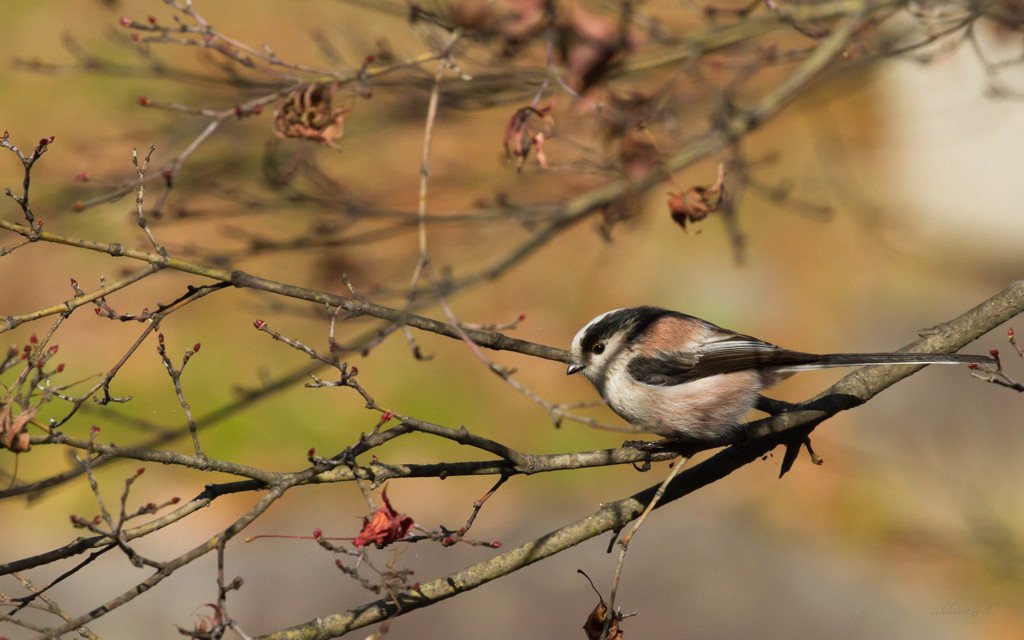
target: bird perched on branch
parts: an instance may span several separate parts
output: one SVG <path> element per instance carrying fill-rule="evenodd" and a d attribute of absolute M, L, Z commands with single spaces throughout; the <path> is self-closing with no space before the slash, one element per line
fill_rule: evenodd
<path fill-rule="evenodd" d="M 986 356 L 948 354 L 882 353 L 844 354 L 814 354 L 787 350 L 753 337 L 733 332 L 696 317 L 649 305 L 605 312 L 592 320 L 573 337 L 568 374 L 582 372 L 617 414 L 638 428 L 664 436 L 690 441 L 723 443 L 732 442 L 739 432 L 739 421 L 756 403 L 761 389 L 774 385 L 797 371 L 846 366 L 929 364 L 993 364 L 996 359 Z"/>

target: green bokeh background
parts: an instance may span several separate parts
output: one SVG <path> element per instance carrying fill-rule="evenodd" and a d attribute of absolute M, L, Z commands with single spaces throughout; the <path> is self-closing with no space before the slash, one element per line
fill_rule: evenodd
<path fill-rule="evenodd" d="M 997 176 L 1021 159 L 998 142 L 976 154 L 976 139 L 1019 135 L 1020 104 L 986 100 L 983 79 L 962 53 L 925 68 L 907 60 L 822 82 L 744 143 L 749 158 L 780 154 L 756 175 L 765 182 L 792 181 L 798 199 L 835 210 L 828 221 L 750 194 L 740 201 L 739 218 L 748 243 L 745 263 L 736 264 L 725 228 L 713 217 L 688 236 L 668 219 L 662 187 L 645 196 L 643 215 L 618 227 L 608 243 L 589 222 L 570 230 L 502 277 L 450 300 L 459 319 L 491 324 L 528 316 L 513 336 L 564 348 L 580 325 L 602 311 L 645 303 L 679 309 L 792 348 L 818 352 L 886 350 L 911 342 L 920 330 L 967 310 L 1021 275 L 1020 184 Z M 816 431 L 815 449 L 827 462 L 818 468 L 803 459 L 778 482 L 779 456 L 770 457 L 654 514 L 632 545 L 618 603 L 640 615 L 625 622 L 627 637 L 835 637 L 1017 638 L 1024 634 L 1024 438 L 1017 395 L 970 378 L 963 369 L 932 367 Z M 225 108 L 238 101 L 226 91 L 147 78 L 25 71 L 10 60 L 72 61 L 60 42 L 66 33 L 97 56 L 131 61 L 117 19 L 171 18 L 160 1 L 14 3 L 5 8 L 0 125 L 23 150 L 50 134 L 56 140 L 33 173 L 33 208 L 51 231 L 145 248 L 130 199 L 75 214 L 71 205 L 103 191 L 73 179 L 82 170 L 98 179 L 130 177 L 130 149 L 157 144 L 157 164 L 180 152 L 206 123 L 198 118 L 138 106 L 138 97 Z M 380 403 L 397 411 L 499 440 L 524 452 L 545 453 L 618 446 L 623 436 L 568 423 L 555 430 L 545 412 L 492 374 L 458 341 L 416 333 L 428 361 L 417 362 L 398 333 L 365 358 L 355 357 L 361 381 Z M 292 339 L 325 349 L 328 323 L 318 310 L 246 291 L 225 291 L 188 306 L 161 325 L 173 358 L 202 342 L 182 381 L 198 419 L 250 388 L 308 365 L 307 357 L 251 328 L 258 317 Z M 596 598 L 574 569 L 584 568 L 607 595 L 614 566 L 604 538 L 392 624 L 390 638 L 581 637 L 580 627 Z M 349 389 L 305 389 L 301 383 L 202 432 L 203 449 L 213 457 L 281 471 L 303 468 L 308 448 L 329 456 L 375 425 L 376 418 Z M 310 542 L 235 540 L 229 548 L 227 572 L 247 581 L 229 600 L 231 615 L 252 635 L 341 611 L 374 599 L 333 567 L 333 558 Z M 236 229 L 288 236 L 305 228 L 301 212 L 279 207 L 245 216 L 206 186 L 229 168 L 236 184 L 259 194 L 260 158 L 271 135 L 269 108 L 262 116 L 230 123 L 192 157 L 171 204 L 203 212 L 202 218 L 154 223 L 158 239 L 178 249 L 238 246 Z M 536 169 L 518 174 L 500 158 L 507 106 L 468 114 L 441 106 L 432 158 L 431 212 L 460 211 L 503 192 L 518 202 L 568 198 L 596 183 L 594 178 Z M 338 150 L 312 149 L 324 168 L 366 201 L 415 211 L 426 95 L 381 87 L 370 100 L 356 101 Z M 354 65 L 385 36 L 401 59 L 426 50 L 404 21 L 334 2 L 257 3 L 197 2 L 198 10 L 224 33 L 255 46 L 267 42 L 281 58 L 321 63 L 309 31 L 321 29 Z M 664 478 L 665 467 L 649 474 L 616 467 L 514 479 L 488 502 L 474 526 L 474 536 L 517 545 Z M 414 233 L 384 243 L 332 251 L 296 252 L 242 260 L 238 267 L 271 279 L 343 293 L 342 270 L 361 292 L 407 283 L 416 260 Z M 26 313 L 67 299 L 71 276 L 88 288 L 124 273 L 125 262 L 64 247 L 32 245 L 0 260 L 0 315 Z M 134 441 L 133 417 L 168 427 L 182 425 L 181 409 L 151 340 L 131 359 L 111 389 L 132 402 L 88 410 L 66 430 L 82 437 L 94 423 L 108 441 Z M 172 624 L 191 627 L 195 610 L 217 597 L 212 555 L 90 628 L 102 637 L 179 637 Z M 41 500 L 0 502 L 4 562 L 52 549 L 76 537 L 67 515 L 93 515 L 96 503 L 83 482 L 48 492 Z M 274 507 L 246 533 L 354 535 L 367 508 L 355 486 L 301 487 Z M 103 373 L 135 341 L 141 327 L 102 320 L 83 309 L 69 318 L 55 338 L 69 380 Z M 460 526 L 490 478 L 392 481 L 391 502 L 425 526 Z M 527 233 L 511 224 L 431 227 L 429 246 L 433 262 L 464 274 L 513 248 Z M 73 616 L 90 610 L 148 575 L 112 554 L 50 594 Z M 237 518 L 260 497 L 236 494 L 169 531 L 139 542 L 140 552 L 165 560 L 194 546 Z M 554 402 L 594 400 L 594 389 L 556 364 L 500 352 L 493 360 L 518 370 L 517 380 Z M 148 464 L 132 495 L 140 502 L 187 499 L 221 478 Z M 491 556 L 490 549 L 417 545 L 399 557 L 423 582 Z M 109 299 L 118 311 L 138 310 L 176 297 L 198 278 L 164 272 Z M 479 459 L 480 453 L 422 436 L 395 441 L 378 455 L 397 462 Z M 927 180 L 914 171 L 920 121 L 936 122 L 946 146 L 929 139 L 928 152 L 977 169 Z M 60 452 L 38 447 L 19 459 L 19 479 L 42 478 L 67 464 Z M 808 397 L 841 375 L 833 371 L 798 375 L 770 395 L 793 401 Z M 96 474 L 107 502 L 115 501 L 134 464 L 117 464 Z M 675 176 L 680 185 L 711 183 L 717 158 Z M 22 180 L 17 159 L 0 153 L 0 183 L 14 187 Z M 1004 326 L 966 351 L 1008 350 Z M 50 325 L 44 320 L 4 334 L 18 347 Z M 153 47 L 165 60 L 197 65 L 195 52 Z M 555 122 L 564 138 L 588 132 L 570 119 Z M 61 564 L 30 575 L 38 586 L 70 566 Z M 939 100 L 952 83 L 969 97 L 953 104 Z M 360 319 L 342 327 L 347 337 L 376 326 Z M 954 194 L 973 193 L 977 206 L 956 210 Z M 555 135 L 548 156 L 572 150 Z M 30 637 L 0 621 L 0 636 Z M 19 595 L 18 583 L 4 577 L 0 591 Z M 8 200 L 1 215 L 17 220 L 21 212 Z M 169 447 L 187 453 L 192 445 L 182 438 Z M 1011 376 L 1022 364 L 1006 356 Z M 927 90 L 907 89 L 924 76 Z M 614 423 L 605 409 L 590 414 Z"/>

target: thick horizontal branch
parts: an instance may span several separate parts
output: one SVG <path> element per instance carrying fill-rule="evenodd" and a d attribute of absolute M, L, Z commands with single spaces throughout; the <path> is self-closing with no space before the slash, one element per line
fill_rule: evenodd
<path fill-rule="evenodd" d="M 752 423 L 747 430 L 748 437 L 755 438 L 796 428 L 812 426 L 838 412 L 862 404 L 893 384 L 922 369 L 925 365 L 907 365 L 903 366 L 871 366 L 858 369 L 844 377 L 832 387 L 801 405 L 806 409 L 785 413 Z M 1014 282 L 999 293 L 967 312 L 948 322 L 923 330 L 919 339 L 903 347 L 900 351 L 916 353 L 953 353 L 999 325 L 1024 311 L 1024 278 Z"/>
<path fill-rule="evenodd" d="M 667 460 L 677 457 L 677 452 L 662 452 L 651 454 L 626 445 L 622 448 L 540 455 L 524 455 L 529 461 L 529 470 L 517 469 L 515 464 L 508 460 L 494 460 L 425 464 L 387 464 L 376 460 L 369 465 L 352 468 L 340 467 L 320 474 L 310 479 L 309 484 L 348 481 L 358 478 L 378 484 L 391 478 L 436 477 L 446 478 L 457 476 L 538 473 Z"/>

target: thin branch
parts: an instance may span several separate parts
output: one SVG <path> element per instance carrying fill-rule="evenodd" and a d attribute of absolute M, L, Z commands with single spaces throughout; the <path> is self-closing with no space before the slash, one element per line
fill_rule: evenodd
<path fill-rule="evenodd" d="M 260 500 L 253 507 L 226 529 L 183 554 L 166 563 L 161 569 L 135 586 L 87 613 L 41 635 L 39 640 L 55 640 L 65 634 L 129 602 L 155 586 L 174 573 L 178 569 L 189 564 L 194 560 L 214 550 L 221 544 L 234 537 L 273 504 L 291 486 L 302 479 L 303 473 L 289 478 L 280 478 Z"/>

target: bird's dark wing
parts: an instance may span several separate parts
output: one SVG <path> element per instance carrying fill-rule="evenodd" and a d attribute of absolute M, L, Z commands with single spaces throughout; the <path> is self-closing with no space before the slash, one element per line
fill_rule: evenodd
<path fill-rule="evenodd" d="M 751 337 L 737 334 L 725 334 L 721 339 L 705 343 L 698 351 L 668 353 L 662 352 L 652 356 L 636 356 L 628 363 L 628 372 L 636 380 L 649 385 L 664 386 L 678 385 L 709 376 L 748 370 L 778 370 L 812 364 L 820 359 L 819 355 L 786 350 Z"/>

